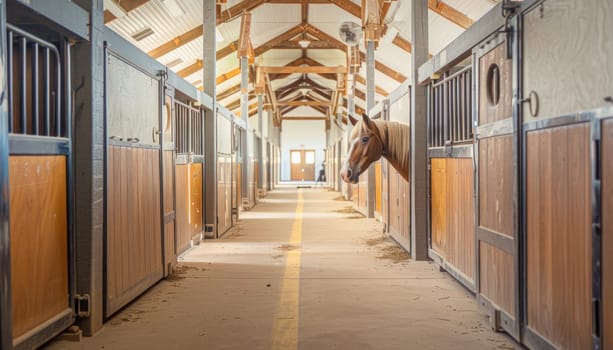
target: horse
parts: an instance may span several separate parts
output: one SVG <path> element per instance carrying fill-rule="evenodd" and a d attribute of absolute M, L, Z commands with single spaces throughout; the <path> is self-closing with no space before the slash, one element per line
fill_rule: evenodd
<path fill-rule="evenodd" d="M 409 181 L 409 146 L 410 130 L 408 125 L 402 123 L 371 119 L 364 113 L 360 122 L 349 115 L 349 118 L 354 127 L 351 133 L 349 147 L 340 175 L 343 180 L 347 183 L 358 183 L 359 177 L 369 166 L 372 163 L 383 157 L 388 160 L 394 169 L 396 169 L 405 180 Z"/>

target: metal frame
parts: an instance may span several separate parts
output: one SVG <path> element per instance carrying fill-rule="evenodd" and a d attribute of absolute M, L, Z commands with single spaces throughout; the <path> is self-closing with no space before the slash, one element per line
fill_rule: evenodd
<path fill-rule="evenodd" d="M 66 155 L 66 172 L 67 238 L 68 297 L 66 309 L 16 339 L 12 339 L 12 332 L 2 335 L 2 344 L 8 348 L 23 349 L 38 347 L 74 322 L 75 318 L 75 302 L 76 290 L 75 265 L 74 210 L 75 206 L 74 189 L 74 177 L 72 147 L 72 123 L 71 94 L 66 92 L 71 91 L 70 74 L 70 56 L 71 44 L 63 36 L 59 37 L 59 47 L 12 25 L 6 24 L 2 17 L 2 39 L 6 34 L 4 25 L 9 32 L 8 36 L 11 40 L 7 68 L 8 80 L 11 84 L 5 96 L 10 105 L 2 111 L 10 111 L 6 115 L 10 121 L 5 124 L 3 119 L 0 128 L 0 142 L 9 145 L 1 148 L 6 151 L 0 157 L 4 158 L 8 155 Z M 44 50 L 43 61 L 43 75 L 45 79 L 43 87 L 47 88 L 43 95 L 43 126 L 39 127 L 40 118 L 38 111 L 40 100 L 37 92 L 32 99 L 35 110 L 32 120 L 32 131 L 28 135 L 27 120 L 27 101 L 22 97 L 21 126 L 20 134 L 9 134 L 14 126 L 12 122 L 12 84 L 13 80 L 12 43 L 14 39 L 19 39 L 21 54 L 20 67 L 22 71 L 21 78 L 21 96 L 26 96 L 27 86 L 25 76 L 28 62 L 25 53 L 29 44 L 33 50 L 31 65 L 35 66 L 34 72 L 38 73 L 39 56 L 37 51 Z M 51 137 L 51 99 L 49 95 L 51 68 L 49 58 L 51 52 L 55 55 L 56 92 L 55 101 L 55 135 Z M 8 229 L 8 203 L 8 194 L 2 197 L 4 202 L 0 206 L 7 208 L 6 216 L 0 217 L 6 236 L 1 238 L 6 240 L 6 247 L 10 247 L 10 237 Z M 2 314 L 2 330 L 11 329 L 12 313 L 8 315 Z M 9 313 L 12 307 L 10 303 L 10 282 L 5 293 L 9 306 L 4 306 Z M 33 74 L 32 83 L 35 90 L 39 88 L 38 74 Z M 10 281 L 10 258 L 8 263 L 2 265 L 7 267 L 6 280 Z M 2 166 L 6 173 L 0 174 L 8 176 L 8 166 Z M 8 189 L 8 178 L 3 177 L 4 184 Z M 0 164 L 9 164 L 7 159 L 1 159 Z M 1 130 L 7 125 L 7 130 Z"/>
<path fill-rule="evenodd" d="M 6 2 L 0 2 L 0 69 L 2 69 L 0 83 L 0 281 L 11 281 L 10 236 L 10 221 L 9 194 L 7 191 L 9 186 L 8 169 L 8 131 L 9 125 L 8 120 L 10 116 L 7 103 L 9 91 L 5 76 L 7 59 L 6 30 Z M 8 350 L 12 348 L 12 291 L 8 284 L 3 284 L 0 288 L 0 348 Z M 9 83 L 10 81 L 10 70 L 8 70 L 9 74 Z M 12 44 L 7 46 L 12 48 Z"/>

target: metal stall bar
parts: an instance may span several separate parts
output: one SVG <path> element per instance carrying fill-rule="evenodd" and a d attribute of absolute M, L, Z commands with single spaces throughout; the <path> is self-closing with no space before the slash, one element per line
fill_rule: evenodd
<path fill-rule="evenodd" d="M 20 78 L 21 82 L 20 97 L 21 134 L 27 134 L 27 81 L 27 65 L 26 61 L 27 51 L 27 40 L 24 36 L 20 40 Z"/>
<path fill-rule="evenodd" d="M 9 102 L 10 115 L 9 132 L 41 136 L 70 137 L 69 119 L 62 117 L 62 61 L 57 47 L 53 44 L 28 33 L 7 23 L 8 37 L 11 41 L 9 52 L 9 78 L 11 91 L 14 85 L 13 66 L 14 51 L 12 43 L 18 38 L 19 45 L 20 91 L 20 129 L 16 130 L 13 117 L 13 91 L 9 92 Z M 53 55 L 55 63 L 55 69 L 56 85 L 54 106 L 56 133 L 51 135 L 52 128 L 51 121 L 51 91 L 50 87 L 51 79 L 51 55 Z M 28 99 L 27 64 L 28 44 L 31 48 L 31 72 L 32 94 L 31 111 L 32 115 L 30 129 L 28 129 Z M 41 47 L 43 51 L 43 74 L 42 96 L 43 106 L 42 110 L 44 115 L 42 129 L 40 110 L 41 95 L 40 52 Z M 70 112 L 67 106 L 66 113 Z M 69 69 L 67 65 L 64 69 Z M 64 128 L 61 126 L 66 123 Z"/>
<path fill-rule="evenodd" d="M 7 68 L 8 72 L 7 77 L 8 78 L 7 82 L 6 91 L 8 95 L 8 130 L 9 132 L 14 129 L 13 108 L 13 56 L 14 52 L 13 47 L 13 32 L 9 31 L 7 41 Z"/>

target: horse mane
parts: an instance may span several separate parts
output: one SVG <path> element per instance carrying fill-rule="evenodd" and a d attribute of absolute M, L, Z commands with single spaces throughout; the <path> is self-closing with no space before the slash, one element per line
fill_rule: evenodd
<path fill-rule="evenodd" d="M 382 156 L 389 161 L 393 168 L 396 169 L 405 180 L 409 181 L 409 166 L 410 162 L 409 158 L 410 142 L 410 130 L 409 125 L 394 121 L 372 120 L 371 121 L 377 129 L 384 148 L 384 152 Z M 366 127 L 364 124 L 362 127 Z"/>

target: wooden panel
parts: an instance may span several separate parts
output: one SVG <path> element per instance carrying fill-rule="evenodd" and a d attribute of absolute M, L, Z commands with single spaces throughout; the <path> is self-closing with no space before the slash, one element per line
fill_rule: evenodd
<path fill-rule="evenodd" d="M 377 162 L 374 164 L 375 168 L 375 212 L 379 215 L 381 215 L 382 211 L 382 202 L 381 204 L 382 196 L 382 181 L 381 166 L 381 162 Z"/>
<path fill-rule="evenodd" d="M 390 215 L 389 231 L 392 236 L 408 250 L 410 247 L 410 236 L 409 232 L 410 216 L 410 199 L 408 182 L 394 169 L 390 165 L 389 169 L 390 185 L 389 207 Z"/>
<path fill-rule="evenodd" d="M 431 161 L 431 236 L 432 248 L 440 254 L 444 258 L 446 258 L 447 244 L 447 201 L 446 188 L 447 180 L 446 159 L 442 158 L 433 158 Z"/>
<path fill-rule="evenodd" d="M 175 218 L 173 221 L 164 220 L 164 244 L 165 258 L 164 265 L 167 266 L 176 262 L 175 239 L 175 227 L 176 214 L 174 204 L 175 189 L 174 168 L 174 151 L 164 151 L 164 174 L 163 172 L 164 180 L 164 195 L 163 197 L 165 218 L 174 216 Z"/>
<path fill-rule="evenodd" d="M 603 123 L 602 134 L 602 196 L 603 232 L 602 237 L 603 241 L 602 256 L 602 270 L 603 282 L 602 286 L 603 296 L 603 349 L 613 349 L 613 120 L 608 120 Z"/>
<path fill-rule="evenodd" d="M 67 309 L 69 293 L 68 289 L 67 196 L 66 158 L 62 156 L 11 156 L 9 160 L 10 224 L 13 324 L 13 338 L 18 337 Z"/>
<path fill-rule="evenodd" d="M 391 168 L 386 160 L 382 158 L 381 162 L 382 178 L 382 196 L 381 194 L 382 200 L 382 213 L 381 211 L 382 218 L 382 222 L 387 225 L 389 225 L 389 209 L 390 205 L 389 184 L 389 173 Z"/>
<path fill-rule="evenodd" d="M 610 59 L 613 55 L 613 46 L 610 36 L 601 34 L 613 32 L 613 21 L 603 14 L 613 13 L 613 2 L 597 0 L 558 0 L 544 2 L 542 16 L 539 6 L 524 16 L 524 29 L 527 34 L 523 38 L 524 51 L 523 58 L 523 89 L 525 96 L 533 90 L 539 95 L 539 118 L 551 117 L 599 107 L 603 106 L 603 98 L 610 95 L 613 82 L 613 67 L 610 63 Z M 524 115 L 529 116 L 528 104 L 524 104 Z M 581 25 L 570 26 L 565 23 L 576 23 L 579 18 Z M 532 117 L 525 117 L 526 122 L 534 121 Z"/>
<path fill-rule="evenodd" d="M 431 216 L 432 248 L 451 265 L 467 276 L 470 281 L 474 279 L 475 258 L 474 249 L 475 240 L 474 228 L 473 189 L 473 171 L 472 158 L 433 158 L 431 162 L 431 189 L 432 193 L 431 210 Z"/>
<path fill-rule="evenodd" d="M 357 206 L 358 210 L 364 214 L 368 214 L 368 210 L 367 205 L 368 201 L 367 197 L 368 185 L 368 174 L 366 170 L 359 178 L 358 187 L 358 199 Z"/>
<path fill-rule="evenodd" d="M 219 233 L 223 233 L 229 229 L 232 225 L 231 216 L 232 192 L 231 194 L 232 186 L 232 180 L 231 175 L 232 165 L 230 157 L 222 156 L 218 156 L 217 180 L 218 192 L 218 205 L 217 209 L 218 223 L 218 227 Z"/>
<path fill-rule="evenodd" d="M 512 134 L 498 137 L 479 139 L 479 212 L 480 226 L 513 237 L 514 232 L 513 217 L 514 219 L 513 185 L 514 178 L 512 162 L 513 155 Z"/>
<path fill-rule="evenodd" d="M 447 237 L 447 261 L 458 269 L 472 280 L 474 279 L 475 260 L 475 254 L 474 250 L 475 242 L 475 236 L 473 190 L 473 180 L 474 176 L 472 159 L 466 158 L 447 158 L 447 189 L 446 189 L 448 205 L 447 206 Z"/>
<path fill-rule="evenodd" d="M 189 168 L 188 164 L 176 165 L 175 171 L 176 177 L 176 225 L 177 253 L 180 254 L 191 247 L 191 232 L 189 214 L 190 216 L 190 204 L 189 179 L 188 172 Z"/>
<path fill-rule="evenodd" d="M 202 177 L 203 171 L 202 163 L 194 163 L 189 165 L 190 196 L 189 200 L 190 208 L 190 234 L 193 236 L 202 232 L 203 230 L 203 213 L 202 206 L 203 202 L 202 189 L 202 183 L 203 179 Z"/>
<path fill-rule="evenodd" d="M 479 267 L 480 293 L 500 308 L 508 313 L 511 317 L 515 317 L 515 295 L 514 261 L 512 255 L 494 247 L 483 241 L 479 241 Z"/>
<path fill-rule="evenodd" d="M 107 228 L 107 271 L 106 275 L 107 295 L 106 317 L 113 313 L 137 296 L 162 277 L 162 254 L 161 217 L 160 171 L 159 150 L 152 149 L 111 146 L 108 153 Z"/>
<path fill-rule="evenodd" d="M 512 60 L 506 59 L 506 45 L 504 42 L 479 59 L 480 88 L 479 95 L 479 124 L 481 125 L 512 117 Z M 489 85 L 488 74 L 495 66 L 498 72 L 499 80 L 498 88 L 491 90 L 493 94 L 488 96 Z M 499 94 L 498 98 L 491 96 Z"/>
<path fill-rule="evenodd" d="M 539 131 L 529 132 L 527 139 L 527 274 L 527 291 L 528 326 L 557 346 L 567 349 L 585 349 L 591 347 L 591 231 L 589 124 L 577 124 Z"/>

